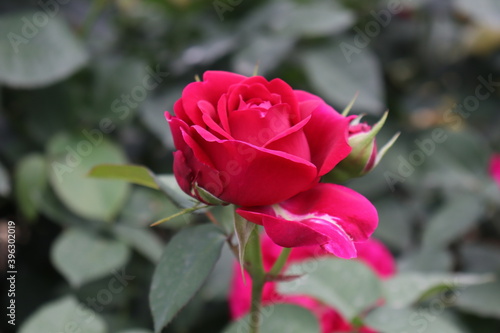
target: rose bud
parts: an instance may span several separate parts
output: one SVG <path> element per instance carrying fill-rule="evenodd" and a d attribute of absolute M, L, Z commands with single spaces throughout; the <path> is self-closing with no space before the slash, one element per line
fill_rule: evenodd
<path fill-rule="evenodd" d="M 369 172 L 376 167 L 390 147 L 395 143 L 400 133 L 396 133 L 385 146 L 378 150 L 375 137 L 383 126 L 387 118 L 387 111 L 378 122 L 373 127 L 361 121 L 363 116 L 351 116 L 347 117 L 350 121 L 348 136 L 348 141 L 352 149 L 351 153 L 343 160 L 328 174 L 324 177 L 324 181 L 328 182 L 339 183 L 343 182 L 349 179 L 362 176 Z"/>

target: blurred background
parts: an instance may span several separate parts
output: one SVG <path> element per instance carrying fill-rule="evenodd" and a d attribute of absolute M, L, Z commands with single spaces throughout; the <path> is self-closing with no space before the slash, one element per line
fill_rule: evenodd
<path fill-rule="evenodd" d="M 371 124 L 389 109 L 389 120 L 376 140 L 383 145 L 397 130 L 403 133 L 379 166 L 368 175 L 347 184 L 371 199 L 379 210 L 380 225 L 374 236 L 386 243 L 396 258 L 399 272 L 444 273 L 498 273 L 500 269 L 500 185 L 494 182 L 487 168 L 492 154 L 500 152 L 500 3 L 496 0 L 320 0 L 316 1 L 180 0 L 3 0 L 0 6 L 0 272 L 6 277 L 8 221 L 15 221 L 16 250 L 16 327 L 39 320 L 57 321 L 83 304 L 94 311 L 87 327 L 68 328 L 67 332 L 152 332 L 152 321 L 147 300 L 151 275 L 164 245 L 175 231 L 189 223 L 206 221 L 202 215 L 183 216 L 154 229 L 147 225 L 179 210 L 159 192 L 115 181 L 84 178 L 92 166 L 101 163 L 130 163 L 144 165 L 159 174 L 171 174 L 173 145 L 163 113 L 169 111 L 185 85 L 207 70 L 227 70 L 251 76 L 258 64 L 258 75 L 282 78 L 294 88 L 311 91 L 341 111 L 359 91 L 352 113 L 363 113 Z M 454 329 L 441 332 L 500 333 L 500 281 L 460 289 L 455 298 L 441 309 L 426 313 L 428 322 L 445 319 Z M 164 332 L 219 332 L 229 321 L 226 297 L 232 261 L 227 250 L 206 285 Z M 2 313 L 0 332 L 15 332 Z M 2 294 L 2 309 L 7 308 L 9 299 Z M 222 208 L 214 213 L 224 216 Z"/>

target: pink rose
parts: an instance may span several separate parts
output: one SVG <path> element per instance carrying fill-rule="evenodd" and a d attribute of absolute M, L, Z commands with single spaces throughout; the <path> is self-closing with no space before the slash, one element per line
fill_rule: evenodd
<path fill-rule="evenodd" d="M 500 154 L 494 154 L 491 158 L 490 162 L 489 171 L 491 176 L 496 182 L 500 187 Z"/>
<path fill-rule="evenodd" d="M 336 310 L 325 305 L 310 296 L 302 295 L 293 296 L 277 294 L 275 282 L 268 282 L 265 286 L 263 296 L 263 305 L 271 305 L 277 303 L 286 303 L 298 305 L 310 310 L 318 318 L 323 333 L 344 332 L 351 331 L 353 328 L 350 323 L 341 316 Z M 357 259 L 365 263 L 381 278 L 388 278 L 395 274 L 395 262 L 389 250 L 381 243 L 373 239 L 364 242 L 355 244 L 359 254 Z M 240 265 L 236 262 L 233 269 L 233 276 L 229 298 L 229 305 L 232 319 L 237 319 L 243 316 L 249 312 L 251 299 L 251 278 L 249 274 L 245 272 L 245 284 L 242 280 Z M 285 268 L 291 264 L 311 258 L 332 255 L 317 246 L 307 246 L 293 249 L 287 261 Z M 267 271 L 270 269 L 281 252 L 282 248 L 278 246 L 264 233 L 261 238 L 264 267 Z M 369 333 L 376 332 L 367 327 L 363 327 L 359 332 Z"/>
<path fill-rule="evenodd" d="M 174 105 L 175 116 L 166 113 L 177 150 L 174 154 L 174 173 L 179 184 L 185 192 L 204 202 L 211 203 L 212 196 L 225 202 L 243 206 L 259 206 L 279 203 L 313 187 L 321 177 L 331 170 L 350 153 L 351 149 L 347 141 L 349 120 L 339 114 L 316 96 L 300 91 L 294 90 L 280 78 L 269 81 L 260 76 L 246 77 L 228 72 L 210 71 L 204 74 L 202 82 L 193 82 L 184 89 L 182 96 Z"/>
<path fill-rule="evenodd" d="M 376 209 L 365 197 L 350 189 L 339 185 L 320 183 L 314 187 L 278 204 L 263 206 L 238 208 L 237 213 L 249 221 L 263 226 L 271 239 L 278 245 L 284 247 L 291 247 L 320 245 L 324 250 L 342 258 L 356 258 L 356 252 L 355 242 L 365 241 L 374 231 L 378 223 L 378 215 Z"/>

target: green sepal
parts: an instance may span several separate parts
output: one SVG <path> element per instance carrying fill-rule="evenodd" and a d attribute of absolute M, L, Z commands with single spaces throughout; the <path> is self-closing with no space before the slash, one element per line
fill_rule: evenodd
<path fill-rule="evenodd" d="M 197 193 L 202 200 L 207 203 L 211 205 L 227 205 L 230 204 L 218 198 L 203 188 L 199 186 L 195 182 L 194 187 L 194 188 Z"/>
<path fill-rule="evenodd" d="M 238 259 L 240 266 L 242 276 L 244 281 L 245 279 L 244 268 L 246 247 L 250 237 L 256 226 L 255 224 L 248 221 L 235 212 L 234 213 L 234 228 L 236 237 L 238 241 Z"/>
<path fill-rule="evenodd" d="M 348 115 L 352 108 L 359 94 L 359 92 L 356 92 L 353 98 L 342 112 L 342 116 L 346 117 Z"/>

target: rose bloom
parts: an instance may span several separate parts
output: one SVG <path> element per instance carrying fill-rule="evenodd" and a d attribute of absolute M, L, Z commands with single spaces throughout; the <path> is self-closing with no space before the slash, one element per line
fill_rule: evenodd
<path fill-rule="evenodd" d="M 313 187 L 319 180 L 352 151 L 347 140 L 349 121 L 318 97 L 302 91 L 294 90 L 286 83 L 280 79 L 267 80 L 260 76 L 247 77 L 228 72 L 209 71 L 204 73 L 202 82 L 193 82 L 186 86 L 181 97 L 174 105 L 175 116 L 166 113 L 177 150 L 174 154 L 174 174 L 182 190 L 201 201 L 208 202 L 204 191 L 225 202 L 241 206 L 259 206 L 279 203 Z"/>
<path fill-rule="evenodd" d="M 182 190 L 203 202 L 212 203 L 218 200 L 240 206 L 237 212 L 249 221 L 264 226 L 271 239 L 280 246 L 289 247 L 320 245 L 327 251 L 344 258 L 356 257 L 355 242 L 366 240 L 376 228 L 378 221 L 377 211 L 368 200 L 354 191 L 339 185 L 318 183 L 321 176 L 325 175 L 351 152 L 348 140 L 350 119 L 342 116 L 320 98 L 307 92 L 295 90 L 279 78 L 269 81 L 260 76 L 247 77 L 227 72 L 209 71 L 204 74 L 203 81 L 190 83 L 184 90 L 181 97 L 174 105 L 175 116 L 166 113 L 177 150 L 174 154 L 174 174 Z"/>
<path fill-rule="evenodd" d="M 262 301 L 264 306 L 279 303 L 286 303 L 301 306 L 309 310 L 318 318 L 322 333 L 349 332 L 355 328 L 334 309 L 307 295 L 278 295 L 275 282 L 267 282 L 264 288 Z M 382 279 L 389 278 L 395 274 L 395 262 L 389 250 L 380 242 L 374 239 L 369 239 L 368 241 L 356 244 L 358 255 L 358 259 L 367 265 Z M 233 270 L 233 276 L 229 298 L 230 316 L 235 320 L 249 313 L 251 301 L 251 290 L 252 284 L 250 275 L 245 271 L 245 283 L 243 280 L 239 263 L 235 262 Z M 311 258 L 332 255 L 317 246 L 299 247 L 293 249 L 287 261 L 285 268 L 291 264 L 300 262 Z M 261 238 L 264 268 L 269 271 L 281 252 L 282 248 L 274 244 L 268 236 L 263 234 Z M 358 332 L 369 333 L 377 333 L 368 327 L 362 327 Z"/>

